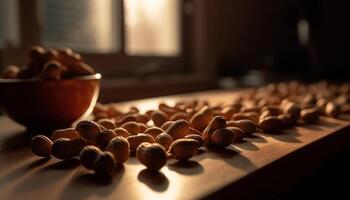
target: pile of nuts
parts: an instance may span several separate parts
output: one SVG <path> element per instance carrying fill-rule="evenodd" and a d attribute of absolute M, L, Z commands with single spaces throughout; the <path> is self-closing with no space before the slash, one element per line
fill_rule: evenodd
<path fill-rule="evenodd" d="M 108 176 L 112 175 L 118 165 L 122 165 L 128 160 L 129 156 L 136 156 L 138 160 L 150 170 L 160 170 L 166 163 L 168 158 L 184 161 L 190 159 L 197 154 L 199 148 L 203 146 L 210 147 L 225 148 L 234 143 L 239 142 L 257 132 L 262 132 L 271 134 L 293 126 L 316 122 L 321 115 L 334 118 L 343 113 L 350 113 L 350 84 L 335 85 L 324 81 L 309 85 L 295 81 L 290 82 L 274 83 L 263 87 L 246 90 L 235 96 L 229 104 L 211 105 L 207 101 L 189 100 L 180 101 L 171 106 L 165 103 L 160 103 L 157 110 L 149 110 L 143 113 L 136 107 L 132 107 L 125 113 L 111 105 L 97 104 L 93 112 L 94 119 L 90 121 L 84 120 L 77 123 L 74 128 L 63 129 L 54 131 L 49 137 L 42 135 L 35 136 L 32 141 L 32 150 L 34 154 L 44 157 L 54 156 L 59 159 L 69 159 L 77 156 L 85 168 L 92 170 L 99 175 Z"/>
<path fill-rule="evenodd" d="M 14 65 L 10 65 L 5 68 L 2 73 L 1 78 L 8 79 L 37 79 L 54 80 L 65 79 L 78 76 L 91 75 L 96 73 L 93 68 L 82 61 L 81 56 L 70 49 L 66 48 L 61 50 L 49 49 L 45 49 L 39 46 L 32 46 L 29 52 L 29 61 L 24 69 Z"/>

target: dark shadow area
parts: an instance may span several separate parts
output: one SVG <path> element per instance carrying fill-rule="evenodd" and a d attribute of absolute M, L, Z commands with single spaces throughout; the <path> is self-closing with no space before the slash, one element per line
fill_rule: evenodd
<path fill-rule="evenodd" d="M 333 158 L 324 163 L 317 169 L 312 173 L 286 191 L 276 196 L 274 199 L 278 200 L 280 199 L 289 200 L 300 199 L 302 196 L 302 199 L 317 199 L 317 197 L 322 197 L 319 199 L 349 199 L 350 195 L 348 185 L 350 177 L 350 172 L 349 170 L 350 166 L 348 156 L 350 152 L 350 147 L 338 154 Z"/>
<path fill-rule="evenodd" d="M 301 141 L 296 137 L 300 136 L 300 134 L 296 128 L 294 127 L 286 129 L 285 130 L 271 133 L 264 133 L 265 136 L 271 137 L 277 140 L 282 142 L 295 143 L 301 143 Z"/>
<path fill-rule="evenodd" d="M 103 199 L 114 191 L 118 186 L 125 172 L 124 166 L 119 166 L 116 170 L 115 174 L 113 176 L 109 177 L 98 176 L 93 173 L 85 173 L 81 174 L 81 172 L 77 173 L 67 184 L 62 191 L 60 198 L 61 200 L 72 199 L 79 200 L 86 199 L 90 197 L 95 196 L 99 197 Z"/>
<path fill-rule="evenodd" d="M 143 183 L 145 184 L 151 189 L 155 191 L 160 192 L 164 191 L 168 188 L 169 184 L 169 180 L 168 179 L 162 172 L 158 171 L 154 171 L 147 169 L 143 169 L 145 170 L 140 171 L 138 175 L 138 180 Z"/>
<path fill-rule="evenodd" d="M 246 141 L 257 143 L 267 143 L 267 140 L 260 135 L 256 133 L 255 133 L 250 136 L 246 138 L 241 142 L 245 143 L 243 142 Z"/>
<path fill-rule="evenodd" d="M 350 121 L 350 115 L 348 114 L 342 114 L 338 116 L 337 119 L 348 121 Z"/>
<path fill-rule="evenodd" d="M 75 158 L 71 158 L 73 159 L 61 160 L 59 161 L 46 166 L 43 169 L 42 167 L 42 171 L 53 170 L 67 170 L 77 168 L 80 164 L 80 163 L 79 159 Z"/>
<path fill-rule="evenodd" d="M 1 153 L 5 153 L 15 151 L 22 150 L 28 148 L 30 144 L 31 137 L 32 137 L 36 134 L 33 132 L 25 131 L 21 131 L 23 132 L 14 133 L 9 136 L 6 138 L 2 139 L 2 142 L 0 147 L 0 151 Z"/>
<path fill-rule="evenodd" d="M 207 147 L 208 151 L 212 152 L 213 153 L 219 157 L 224 158 L 230 158 L 239 153 L 239 150 L 235 148 L 231 145 L 230 146 L 226 148 L 214 147 L 216 146 Z"/>
<path fill-rule="evenodd" d="M 238 168 L 243 170 L 250 171 L 256 169 L 256 166 L 248 159 L 244 156 L 240 154 L 240 152 L 231 145 L 227 148 L 223 149 L 222 148 L 212 147 L 208 148 L 209 152 L 208 152 L 206 157 L 202 158 L 203 159 L 207 159 L 207 158 L 211 159 L 222 160 L 232 167 Z"/>
<path fill-rule="evenodd" d="M 181 174 L 190 175 L 195 175 L 203 172 L 204 170 L 203 166 L 199 163 L 200 162 L 190 160 L 185 160 L 187 161 L 176 161 L 167 165 L 170 170 L 175 171 Z"/>
<path fill-rule="evenodd" d="M 242 142 L 236 145 L 240 148 L 248 151 L 258 151 L 259 149 L 259 147 L 258 147 L 251 142 L 249 141 L 246 141 Z"/>
<path fill-rule="evenodd" d="M 51 158 L 38 158 L 40 159 L 36 160 L 28 165 L 25 169 L 26 170 L 30 170 L 38 167 L 43 165 L 48 162 Z"/>
<path fill-rule="evenodd" d="M 320 119 L 316 122 L 314 123 L 321 126 L 333 127 L 331 128 L 333 128 L 340 125 L 340 123 L 338 123 L 333 120 L 332 122 L 328 120 L 327 122 L 326 118 L 328 117 L 320 117 Z"/>
<path fill-rule="evenodd" d="M 300 126 L 305 129 L 308 129 L 312 131 L 319 131 L 323 129 L 320 127 L 321 126 L 316 124 L 317 122 L 314 123 L 306 124 L 305 123 L 301 123 Z"/>

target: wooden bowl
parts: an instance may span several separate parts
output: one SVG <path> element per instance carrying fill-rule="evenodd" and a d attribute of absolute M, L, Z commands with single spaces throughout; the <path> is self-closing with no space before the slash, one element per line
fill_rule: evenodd
<path fill-rule="evenodd" d="M 30 130 L 53 130 L 53 129 L 69 127 L 74 122 L 79 119 L 87 117 L 92 111 L 98 98 L 101 74 L 95 74 L 93 75 L 77 77 L 71 79 L 59 80 L 18 79 L 0 79 L 0 105 L 5 111 L 10 118 L 26 127 Z"/>

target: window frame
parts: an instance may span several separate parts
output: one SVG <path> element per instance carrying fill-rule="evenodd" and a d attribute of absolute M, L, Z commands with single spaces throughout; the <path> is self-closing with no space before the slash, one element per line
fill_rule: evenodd
<path fill-rule="evenodd" d="M 106 75 L 108 78 L 115 77 L 132 77 L 140 75 L 137 69 L 138 68 L 145 65 L 149 65 L 153 63 L 157 63 L 160 65 L 159 70 L 153 71 L 152 73 L 160 74 L 174 72 L 182 73 L 184 69 L 183 56 L 183 41 L 185 37 L 182 30 L 183 16 L 182 8 L 183 0 L 179 0 L 180 2 L 179 16 L 180 18 L 180 44 L 179 46 L 180 50 L 180 54 L 176 56 L 156 56 L 152 55 L 148 56 L 140 55 L 129 55 L 125 53 L 126 43 L 126 36 L 125 19 L 124 0 L 119 0 L 117 1 L 113 1 L 113 9 L 117 9 L 112 13 L 120 13 L 118 17 L 114 16 L 115 18 L 112 20 L 119 20 L 118 23 L 119 27 L 116 27 L 114 31 L 119 31 L 118 38 L 115 39 L 120 42 L 120 48 L 112 52 L 105 53 L 83 52 L 79 52 L 84 60 L 90 65 L 103 74 L 108 74 Z M 44 19 L 43 13 L 39 13 L 40 18 L 33 20 L 38 20 L 36 23 L 40 24 Z M 36 7 L 40 7 L 40 1 L 36 0 L 34 1 L 37 3 Z M 40 38 L 37 44 L 42 44 L 42 38 Z M 42 28 L 39 35 L 42 35 Z M 41 12 L 40 8 L 38 12 Z M 136 70 L 129 70 L 134 69 Z"/>
<path fill-rule="evenodd" d="M 209 2 L 201 0 L 180 0 L 180 10 L 181 36 L 180 43 L 181 53 L 178 58 L 162 56 L 134 56 L 126 55 L 124 51 L 117 54 L 93 53 L 81 53 L 84 60 L 89 64 L 96 68 L 97 71 L 103 74 L 109 74 L 118 75 L 118 77 L 103 77 L 101 85 L 101 92 L 106 95 L 106 98 L 102 98 L 104 102 L 114 101 L 114 97 L 121 93 L 118 91 L 127 91 L 132 90 L 136 93 L 141 94 L 137 97 L 147 97 L 151 94 L 142 86 L 147 85 L 147 90 L 152 89 L 151 96 L 157 96 L 172 93 L 186 92 L 207 89 L 211 89 L 216 87 L 215 64 L 215 55 L 213 43 L 209 39 L 213 30 L 209 30 Z M 20 45 L 12 49 L 5 48 L 3 51 L 4 64 L 16 64 L 23 66 L 27 58 L 27 52 L 31 45 L 41 43 L 42 35 L 42 14 L 40 11 L 40 0 L 22 1 L 18 0 L 18 5 L 19 35 Z M 134 65 L 143 65 L 158 62 L 169 63 L 170 67 L 163 67 L 158 71 L 143 74 L 138 72 L 134 74 L 130 74 L 130 67 Z M 190 13 L 184 13 L 185 4 L 192 6 L 195 9 Z M 125 46 L 125 42 L 123 39 L 120 45 Z M 124 31 L 122 31 L 121 37 L 125 38 Z M 169 84 L 171 85 L 171 90 L 168 90 Z M 119 19 L 124 21 L 123 16 Z M 128 96 L 126 99 L 117 99 L 120 100 L 127 100 Z M 133 84 L 124 84 L 125 82 Z"/>

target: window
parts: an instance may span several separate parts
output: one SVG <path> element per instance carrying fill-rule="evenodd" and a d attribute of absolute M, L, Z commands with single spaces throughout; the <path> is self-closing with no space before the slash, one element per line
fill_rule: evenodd
<path fill-rule="evenodd" d="M 125 7 L 126 41 L 126 53 L 132 55 L 164 55 L 171 56 L 178 55 L 180 50 L 180 43 L 179 8 L 179 1 L 175 0 L 142 0 L 144 1 L 136 0 L 125 0 Z"/>
<path fill-rule="evenodd" d="M 44 0 L 42 4 L 42 10 L 44 18 L 43 21 L 43 44 L 46 46 L 58 48 L 65 46 L 83 52 L 93 52 L 106 53 L 115 51 L 120 48 L 119 43 L 115 40 L 118 36 L 119 31 L 114 31 L 117 27 L 116 20 L 113 16 L 113 7 L 114 5 L 112 0 L 59 0 L 61 1 L 53 0 Z"/>
<path fill-rule="evenodd" d="M 116 77 L 117 76 L 130 76 L 159 73 L 178 72 L 182 70 L 182 55 L 181 14 L 180 10 L 181 0 L 77 0 L 73 1 L 69 0 L 43 0 L 38 2 L 40 3 L 40 12 L 42 12 L 42 41 L 39 41 L 46 46 L 56 48 L 65 47 L 69 47 L 81 53 L 88 63 L 94 66 L 106 76 Z"/>

